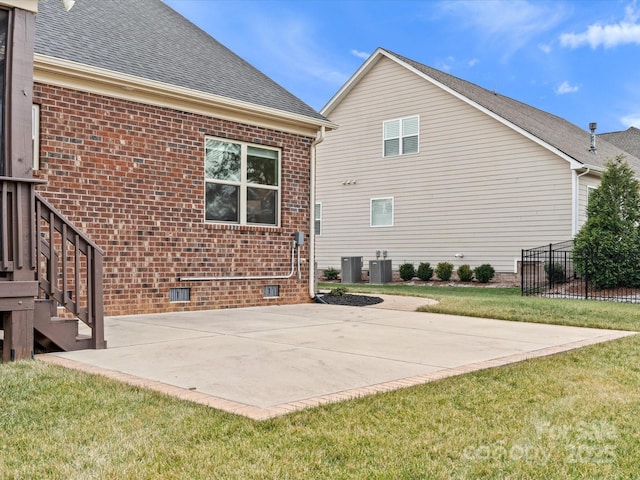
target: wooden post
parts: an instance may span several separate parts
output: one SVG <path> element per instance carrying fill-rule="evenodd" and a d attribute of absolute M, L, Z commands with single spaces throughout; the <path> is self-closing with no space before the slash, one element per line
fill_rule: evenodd
<path fill-rule="evenodd" d="M 0 310 L 4 330 L 3 361 L 9 361 L 32 358 L 33 350 L 34 297 L 37 293 L 37 285 L 34 272 L 34 231 L 33 190 L 31 186 L 32 168 L 31 119 L 33 80 L 33 61 L 35 34 L 35 13 L 13 7 L 9 20 L 6 50 L 6 89 L 3 93 L 6 123 L 4 131 L 5 143 L 5 177 L 10 178 L 13 185 L 10 208 L 13 214 L 10 223 L 10 256 L 13 262 L 12 270 L 0 282 Z"/>

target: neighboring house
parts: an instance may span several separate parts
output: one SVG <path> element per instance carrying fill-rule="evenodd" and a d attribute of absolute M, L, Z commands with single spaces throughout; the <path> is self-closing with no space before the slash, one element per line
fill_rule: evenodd
<path fill-rule="evenodd" d="M 605 133 L 597 135 L 598 138 L 606 141 L 616 146 L 631 155 L 640 158 L 640 129 L 635 127 L 631 127 L 624 131 Z"/>
<path fill-rule="evenodd" d="M 67 13 L 57 1 L 40 2 L 36 22 L 34 74 L 34 113 L 35 177 L 47 182 L 38 186 L 38 193 L 85 233 L 103 252 L 104 312 L 114 315 L 308 302 L 315 278 L 309 268 L 312 252 L 311 172 L 314 143 L 319 132 L 335 125 L 159 0 L 81 0 Z"/>
<path fill-rule="evenodd" d="M 458 265 L 491 263 L 499 274 L 517 274 L 522 250 L 572 238 L 584 222 L 589 189 L 597 186 L 606 161 L 624 152 L 599 138 L 595 151 L 591 149 L 591 134 L 563 119 L 383 49 L 377 49 L 320 112 L 339 125 L 318 147 L 316 215 L 316 255 L 319 269 L 340 267 L 341 257 L 363 256 L 365 269 L 378 252 L 386 252 L 395 269 L 403 262 L 436 264 L 445 261 Z M 640 160 L 628 154 L 626 159 L 640 172 Z"/>

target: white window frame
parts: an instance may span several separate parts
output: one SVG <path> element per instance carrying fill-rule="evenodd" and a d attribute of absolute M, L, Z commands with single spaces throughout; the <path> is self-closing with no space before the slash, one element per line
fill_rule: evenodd
<path fill-rule="evenodd" d="M 322 230 L 322 213 L 323 208 L 322 206 L 322 202 L 316 202 L 314 212 L 314 234 L 317 236 L 321 236 Z"/>
<path fill-rule="evenodd" d="M 419 115 L 412 115 L 410 116 L 387 120 L 383 121 L 382 132 L 383 141 L 382 144 L 382 156 L 386 158 L 391 157 L 415 154 L 419 153 L 420 149 L 420 119 Z M 403 147 L 403 138 L 413 137 L 417 137 L 416 144 L 418 149 L 414 152 L 405 153 Z M 404 122 L 407 120 L 417 118 L 417 133 L 408 135 L 404 133 Z M 387 140 L 392 140 L 394 139 L 398 139 L 398 154 L 386 154 L 385 144 Z M 394 123 L 397 123 L 398 136 L 386 136 L 387 125 Z"/>
<path fill-rule="evenodd" d="M 217 141 L 239 145 L 241 149 L 241 164 L 240 181 L 223 180 L 206 177 L 206 168 L 205 166 L 204 190 L 203 195 L 205 207 L 203 212 L 205 222 L 209 224 L 243 225 L 267 227 L 279 227 L 281 223 L 281 216 L 282 194 L 281 188 L 282 180 L 282 152 L 279 148 L 257 144 L 239 141 L 232 139 L 209 136 L 205 136 L 205 140 L 204 157 L 203 161 L 206 167 L 206 144 L 207 140 Z M 239 186 L 239 206 L 238 221 L 232 221 L 210 220 L 206 219 L 206 189 L 208 183 Z M 247 152 L 249 147 L 254 147 L 277 152 L 278 156 L 277 185 L 267 185 L 251 183 L 247 181 Z M 247 188 L 252 187 L 276 191 L 277 199 L 275 217 L 275 223 L 255 223 L 247 221 Z"/>
<path fill-rule="evenodd" d="M 32 104 L 32 149 L 33 147 L 32 156 L 32 166 L 33 170 L 39 170 L 40 168 L 39 154 L 40 142 L 40 105 L 36 104 Z"/>
<path fill-rule="evenodd" d="M 370 227 L 375 228 L 394 227 L 394 216 L 395 212 L 394 197 L 380 197 L 376 198 L 370 198 Z M 374 225 L 374 202 L 383 200 L 387 201 L 390 200 L 391 204 L 390 223 L 388 224 L 378 225 Z"/>

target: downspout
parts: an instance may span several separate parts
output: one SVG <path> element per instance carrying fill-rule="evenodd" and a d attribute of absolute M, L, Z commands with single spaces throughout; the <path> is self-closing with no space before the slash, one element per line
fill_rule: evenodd
<path fill-rule="evenodd" d="M 572 195 L 574 203 L 573 213 L 572 217 L 572 238 L 576 235 L 578 230 L 579 216 L 579 178 L 590 173 L 590 166 L 584 172 L 578 175 L 577 173 L 577 169 L 572 169 L 573 178 L 574 178 Z"/>
<path fill-rule="evenodd" d="M 315 208 L 316 198 L 315 194 L 316 184 L 316 146 L 324 141 L 326 132 L 325 126 L 322 125 L 318 135 L 311 145 L 310 150 L 310 207 L 309 252 L 309 294 L 311 298 L 315 298 L 316 294 L 315 289 L 315 278 L 316 274 L 315 261 Z"/>

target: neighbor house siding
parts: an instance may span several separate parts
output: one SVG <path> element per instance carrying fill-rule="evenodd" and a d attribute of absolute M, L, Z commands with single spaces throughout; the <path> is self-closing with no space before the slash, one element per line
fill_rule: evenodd
<path fill-rule="evenodd" d="M 404 262 L 451 262 L 455 265 L 490 263 L 499 271 L 511 272 L 522 249 L 571 238 L 571 172 L 568 163 L 522 135 L 387 58 L 382 58 L 329 114 L 332 121 L 340 125 L 318 148 L 317 185 L 317 201 L 323 203 L 323 233 L 317 240 L 317 259 L 319 268 L 339 266 L 341 256 L 363 256 L 365 263 L 374 258 L 376 250 L 386 250 L 395 267 Z M 420 153 L 387 158 L 382 155 L 382 121 L 412 115 L 420 115 Z M 394 227 L 369 228 L 369 198 L 394 197 Z M 457 259 L 454 254 L 464 254 L 463 259 Z"/>
<path fill-rule="evenodd" d="M 291 269 L 291 242 L 296 231 L 309 232 L 310 210 L 310 146 L 313 138 L 73 90 L 39 83 L 35 85 L 35 102 L 40 104 L 41 123 L 39 176 L 49 182 L 40 189 L 41 194 L 82 230 L 105 251 L 104 265 L 105 313 L 113 315 L 301 302 L 309 300 L 306 265 L 303 265 L 302 279 L 202 281 L 179 281 L 180 277 L 272 275 L 288 274 Z M 281 150 L 281 227 L 218 225 L 204 222 L 204 138 L 208 135 L 275 147 Z M 191 287 L 189 303 L 170 303 L 169 289 Z M 279 284 L 279 298 L 263 299 L 263 286 Z M 308 241 L 302 246 L 301 257 L 308 258 Z"/>

